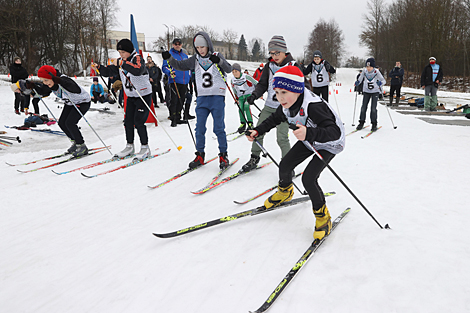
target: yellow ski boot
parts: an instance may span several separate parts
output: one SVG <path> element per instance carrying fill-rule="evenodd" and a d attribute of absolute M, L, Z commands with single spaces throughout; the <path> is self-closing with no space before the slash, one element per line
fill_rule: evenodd
<path fill-rule="evenodd" d="M 322 239 L 330 233 L 332 225 L 331 221 L 331 217 L 328 210 L 325 203 L 318 211 L 313 210 L 316 220 L 314 233 L 313 235 L 315 239 L 321 240 Z"/>
<path fill-rule="evenodd" d="M 282 203 L 291 200 L 294 194 L 293 185 L 293 183 L 291 183 L 286 187 L 282 187 L 278 185 L 278 191 L 271 196 L 265 201 L 264 205 L 267 209 L 278 206 Z"/>

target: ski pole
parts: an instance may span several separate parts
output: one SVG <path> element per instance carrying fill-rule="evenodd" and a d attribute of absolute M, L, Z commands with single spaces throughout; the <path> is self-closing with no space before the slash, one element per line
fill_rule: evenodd
<path fill-rule="evenodd" d="M 108 94 L 110 94 L 115 102 L 116 102 L 119 108 L 122 108 L 119 102 L 116 98 L 113 93 L 108 90 Z M 102 81 L 105 86 L 107 86 L 107 85 L 99 70 L 96 67 L 95 71 L 96 70 Z"/>
<path fill-rule="evenodd" d="M 104 146 L 113 157 L 113 154 L 94 129 L 88 121 L 84 116 L 84 114 L 80 111 L 76 105 L 70 98 L 64 88 L 59 84 L 57 84 L 58 86 L 61 90 L 67 97 L 68 99 L 72 104 L 78 112 L 86 122 L 91 129 L 92 129 L 96 136 L 97 136 Z M 52 72 L 51 74 L 50 72 L 49 75 L 53 76 Z"/>
<path fill-rule="evenodd" d="M 39 92 L 38 94 L 36 90 L 35 89 L 36 94 L 44 105 L 48 111 L 52 116 L 57 123 L 58 123 L 58 120 L 57 119 L 53 114 L 43 99 L 43 97 L 39 95 Z"/>
<path fill-rule="evenodd" d="M 352 126 L 355 126 L 354 119 L 355 121 L 355 113 L 356 109 L 357 97 L 358 92 L 354 92 L 356 93 L 355 98 L 354 108 L 353 115 L 353 119 Z"/>
<path fill-rule="evenodd" d="M 175 81 L 175 77 L 172 75 L 174 86 L 177 93 L 178 98 L 179 102 L 180 103 L 182 108 L 185 106 L 182 104 L 182 100 L 178 89 Z M 188 116 L 186 118 L 187 123 L 192 139 L 195 146 L 196 148 L 196 144 L 194 136 L 191 128 L 189 123 Z M 167 60 L 167 63 L 170 73 L 175 71 L 173 69 Z M 189 108 L 188 110 L 188 115 L 189 113 Z"/>
<path fill-rule="evenodd" d="M 378 225 L 382 230 L 384 228 L 375 218 L 370 212 L 358 198 L 346 184 L 330 166 L 319 153 L 313 146 L 310 142 L 304 140 L 303 143 L 322 160 L 325 165 L 331 172 L 340 182 L 345 188 L 361 206 Z M 289 124 L 289 128 L 295 130 L 299 128 L 294 124 Z M 385 224 L 385 229 L 390 229 L 389 224 Z"/>
<path fill-rule="evenodd" d="M 137 90 L 133 84 L 127 76 L 123 71 L 121 67 L 119 67 L 119 69 L 122 73 L 126 80 L 135 90 L 139 96 L 140 98 L 149 110 L 149 111 L 155 118 L 157 121 L 157 118 L 155 114 L 150 108 L 146 102 Z M 177 146 L 176 144 L 166 130 L 162 123 L 160 123 L 160 125 L 174 145 L 175 145 L 178 151 L 182 150 L 182 146 Z"/>
<path fill-rule="evenodd" d="M 391 121 L 392 125 L 394 129 L 397 129 L 397 125 L 396 127 L 391 116 L 388 106 L 385 104 L 387 111 Z M 380 86 L 380 92 L 383 94 L 382 88 Z"/>

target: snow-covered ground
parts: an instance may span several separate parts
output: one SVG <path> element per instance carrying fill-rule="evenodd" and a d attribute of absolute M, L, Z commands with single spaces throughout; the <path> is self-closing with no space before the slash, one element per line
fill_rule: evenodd
<path fill-rule="evenodd" d="M 160 123 L 182 149 L 179 153 L 161 127 L 148 126 L 151 149 L 172 149 L 170 153 L 123 170 L 91 179 L 84 178 L 78 172 L 57 176 L 47 169 L 22 175 L 17 169 L 30 169 L 53 161 L 47 161 L 27 166 L 11 167 L 3 162 L 20 163 L 60 153 L 70 146 L 67 138 L 41 133 L 4 129 L 2 125 L 22 125 L 24 117 L 13 114 L 13 95 L 7 83 L 0 83 L 0 128 L 21 137 L 22 142 L 0 151 L 1 184 L 0 237 L 0 312 L 243 312 L 258 309 L 312 241 L 314 219 L 310 204 L 306 203 L 171 239 L 157 239 L 151 233 L 174 231 L 263 204 L 265 197 L 260 198 L 247 205 L 235 205 L 232 200 L 242 200 L 277 183 L 277 167 L 272 165 L 199 196 L 190 193 L 206 184 L 215 174 L 219 164 L 213 162 L 159 189 L 151 190 L 146 186 L 158 183 L 185 169 L 194 156 L 194 146 L 187 125 L 170 128 L 165 106 L 156 110 Z M 470 128 L 429 124 L 411 116 L 389 111 L 397 128 L 393 129 L 385 106 L 379 105 L 379 123 L 383 128 L 368 138 L 360 139 L 365 130 L 347 137 L 346 149 L 329 164 L 361 200 L 382 225 L 389 224 L 392 230 L 381 230 L 328 170 L 321 175 L 320 183 L 324 191 L 336 191 L 337 195 L 326 199 L 333 217 L 349 206 L 353 209 L 275 303 L 269 312 L 470 312 L 469 236 L 465 226 L 470 216 L 468 209 L 468 164 Z M 349 92 L 358 71 L 351 69 L 339 69 L 337 76 L 338 88 L 332 82 L 330 101 L 335 109 L 339 108 L 347 132 L 352 130 L 355 93 Z M 85 117 L 115 153 L 125 145 L 121 111 L 114 106 L 110 109 L 119 113 L 112 115 L 89 111 Z M 229 143 L 229 159 L 241 158 L 226 175 L 234 173 L 249 159 L 251 146 L 244 137 Z M 226 131 L 234 131 L 239 125 L 237 108 L 227 92 L 226 103 Z M 108 158 L 107 151 L 58 166 L 56 170 L 63 171 Z M 216 140 L 212 139 L 212 121 L 209 117 L 206 138 L 206 155 L 210 158 L 218 153 Z M 83 119 L 80 123 L 88 147 L 96 147 L 102 145 Z M 277 160 L 281 156 L 273 133 L 268 133 L 264 145 Z M 100 166 L 83 172 L 97 173 L 124 163 L 124 161 Z M 57 105 L 51 97 L 45 100 L 56 116 L 61 113 Z M 239 62 L 253 71 L 258 64 Z M 89 86 L 90 81 L 79 77 L 78 82 Z M 360 96 L 357 102 L 356 125 L 361 100 Z M 41 103 L 41 113 L 47 112 Z"/>

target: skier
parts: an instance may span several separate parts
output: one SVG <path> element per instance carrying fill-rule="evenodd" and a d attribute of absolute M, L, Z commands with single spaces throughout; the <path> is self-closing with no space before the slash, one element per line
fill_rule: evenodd
<path fill-rule="evenodd" d="M 366 60 L 366 67 L 362 71 L 359 77 L 355 83 L 356 86 L 360 85 L 363 80 L 363 102 L 360 115 L 359 123 L 356 129 L 358 130 L 363 129 L 366 118 L 366 114 L 369 101 L 371 99 L 371 110 L 370 117 L 372 126 L 371 131 L 377 131 L 377 104 L 379 96 L 382 87 L 386 82 L 379 70 L 375 68 L 375 58 L 370 58 Z"/>
<path fill-rule="evenodd" d="M 61 73 L 56 69 L 49 65 L 43 65 L 38 71 L 38 76 L 44 84 L 48 86 L 56 96 L 64 100 L 65 102 L 63 109 L 58 121 L 58 125 L 71 141 L 72 145 L 66 152 L 75 157 L 79 157 L 88 154 L 88 149 L 85 143 L 82 135 L 77 125 L 79 121 L 86 113 L 90 107 L 91 101 L 90 94 L 73 80 L 67 76 Z M 59 85 L 66 91 L 64 93 L 59 87 Z M 74 108 L 74 104 L 81 113 L 81 114 Z"/>
<path fill-rule="evenodd" d="M 307 75 L 311 73 L 312 91 L 319 96 L 321 96 L 328 103 L 329 90 L 328 89 L 330 81 L 330 74 L 336 73 L 336 70 L 330 65 L 328 61 L 322 59 L 322 54 L 319 50 L 315 50 L 313 54 L 313 61 L 303 70 L 303 74 Z"/>
<path fill-rule="evenodd" d="M 261 77 L 252 94 L 252 95 L 247 98 L 248 103 L 253 104 L 255 100 L 261 96 L 267 91 L 268 93 L 264 108 L 261 111 L 257 125 L 259 125 L 274 112 L 280 106 L 272 86 L 273 76 L 281 67 L 293 65 L 300 67 L 293 58 L 291 54 L 287 52 L 286 42 L 282 36 L 273 36 L 268 44 L 268 49 L 270 56 L 268 63 L 263 68 Z M 281 123 L 276 126 L 277 130 L 277 142 L 281 150 L 282 157 L 284 157 L 290 149 L 290 145 L 288 137 L 288 123 Z M 247 172 L 256 168 L 260 160 L 261 148 L 254 142 L 252 146 L 250 160 L 244 165 L 240 171 Z M 257 140 L 262 146 L 264 136 L 261 136 Z"/>
<path fill-rule="evenodd" d="M 182 60 L 175 60 L 169 52 L 165 50 L 162 54 L 163 58 L 176 70 L 184 71 L 191 70 L 195 70 L 195 80 L 197 88 L 196 109 L 196 157 L 193 161 L 189 163 L 189 168 L 193 169 L 204 164 L 204 158 L 206 123 L 208 115 L 211 113 L 214 121 L 213 131 L 217 136 L 219 148 L 219 166 L 222 170 L 229 165 L 224 117 L 226 85 L 225 80 L 226 73 L 231 71 L 232 67 L 220 53 L 214 51 L 212 42 L 208 34 L 202 31 L 197 33 L 193 39 L 193 43 L 196 53 L 188 59 Z"/>
<path fill-rule="evenodd" d="M 241 134 L 245 131 L 246 125 L 248 122 L 248 128 L 252 128 L 253 120 L 251 112 L 249 103 L 246 102 L 246 100 L 251 94 L 253 90 L 257 83 L 257 81 L 247 74 L 241 72 L 241 66 L 237 63 L 232 64 L 232 71 L 233 77 L 231 81 L 232 88 L 235 95 L 237 97 L 240 110 L 239 111 L 240 122 L 241 124 L 237 131 Z M 248 82 L 252 82 L 252 87 L 248 86 Z"/>
<path fill-rule="evenodd" d="M 285 66 L 277 71 L 274 75 L 272 85 L 280 105 L 273 114 L 252 130 L 247 130 L 247 137 L 250 142 L 282 123 L 295 124 L 298 128 L 293 133 L 298 140 L 292 148 L 282 159 L 279 165 L 279 182 L 277 192 L 268 198 L 263 205 L 267 208 L 272 208 L 292 199 L 294 192 L 292 178 L 294 168 L 314 153 L 311 147 L 315 148 L 326 163 L 330 162 L 336 154 L 340 153 L 344 149 L 345 141 L 345 134 L 342 122 L 337 114 L 326 101 L 305 88 L 303 72 L 296 66 Z M 314 234 L 314 239 L 321 239 L 331 232 L 331 218 L 328 210 L 323 192 L 318 184 L 318 177 L 326 166 L 324 162 L 315 154 L 307 166 L 302 177 L 302 182 L 311 200 L 314 214 L 316 218 Z"/>
<path fill-rule="evenodd" d="M 436 63 L 436 57 L 429 57 L 429 64 L 425 66 L 421 76 L 421 87 L 425 90 L 424 105 L 425 111 L 437 111 L 436 107 L 438 102 L 437 95 L 437 90 L 439 85 L 442 81 L 443 77 L 442 67 Z"/>
<path fill-rule="evenodd" d="M 117 49 L 121 57 L 115 60 L 112 65 L 106 66 L 92 63 L 92 67 L 98 68 L 102 75 L 106 77 L 113 76 L 120 76 L 127 99 L 124 123 L 127 143 L 125 148 L 114 156 L 121 159 L 134 153 L 134 127 L 140 137 L 141 149 L 134 157 L 139 160 L 145 160 L 150 154 L 150 149 L 148 143 L 148 136 L 145 124 L 149 114 L 149 109 L 148 107 L 151 103 L 151 96 L 152 89 L 145 63 L 142 57 L 134 48 L 132 42 L 128 39 L 122 39 L 117 44 Z"/>

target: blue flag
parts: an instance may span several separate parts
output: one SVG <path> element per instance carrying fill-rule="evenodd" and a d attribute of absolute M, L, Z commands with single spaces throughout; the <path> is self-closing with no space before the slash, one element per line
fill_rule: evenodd
<path fill-rule="evenodd" d="M 131 13 L 130 17 L 131 15 L 130 35 L 130 39 L 133 44 L 136 51 L 137 52 L 139 52 L 139 47 L 136 32 L 135 28 L 133 15 Z"/>

